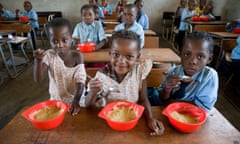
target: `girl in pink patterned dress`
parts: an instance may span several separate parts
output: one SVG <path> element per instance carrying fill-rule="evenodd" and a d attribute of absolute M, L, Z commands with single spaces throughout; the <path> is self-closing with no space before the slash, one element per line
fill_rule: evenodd
<path fill-rule="evenodd" d="M 119 100 L 124 100 L 132 102 L 137 103 L 144 106 L 145 108 L 144 114 L 147 120 L 149 128 L 152 130 L 151 135 L 159 135 L 163 134 L 164 128 L 161 122 L 153 118 L 150 104 L 147 97 L 146 92 L 147 87 L 146 84 L 146 78 L 152 67 L 152 60 L 139 60 L 140 54 L 140 40 L 137 34 L 133 32 L 125 30 L 121 30 L 114 33 L 112 37 L 112 41 L 111 48 L 109 53 L 111 57 L 111 62 L 103 68 L 97 72 L 95 78 L 90 80 L 89 85 L 89 90 L 88 94 L 85 99 L 85 103 L 87 107 L 94 106 L 98 105 L 99 99 L 99 95 L 106 96 L 106 103 Z M 101 103 L 101 106 L 104 106 L 104 103 Z"/>
<path fill-rule="evenodd" d="M 47 71 L 48 72 L 49 80 L 49 87 L 50 99 L 61 100 L 71 104 L 70 113 L 74 115 L 78 114 L 80 110 L 80 99 L 84 91 L 84 87 L 86 78 L 86 74 L 83 62 L 83 58 L 81 54 L 77 51 L 70 50 L 72 41 L 71 34 L 71 26 L 69 21 L 65 19 L 61 18 L 57 18 L 52 20 L 49 24 L 49 30 L 50 44 L 52 48 L 46 51 L 39 49 L 34 52 L 35 59 L 34 60 L 34 77 L 35 81 L 40 82 L 42 81 Z"/>

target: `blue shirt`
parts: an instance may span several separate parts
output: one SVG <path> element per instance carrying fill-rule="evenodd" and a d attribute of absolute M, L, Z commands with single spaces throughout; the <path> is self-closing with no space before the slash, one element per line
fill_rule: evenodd
<path fill-rule="evenodd" d="M 98 8 L 99 9 L 98 14 L 100 19 L 104 19 L 105 17 L 103 11 L 103 10 L 99 5 Z"/>
<path fill-rule="evenodd" d="M 188 25 L 185 21 L 184 23 L 183 20 L 188 20 L 186 18 L 190 16 L 194 16 L 196 13 L 196 11 L 194 10 L 190 11 L 189 8 L 185 8 L 182 12 L 180 26 L 179 25 L 179 30 L 183 31 L 188 30 Z"/>
<path fill-rule="evenodd" d="M 85 43 L 83 42 L 89 41 L 98 43 L 105 39 L 106 39 L 105 33 L 103 28 L 101 22 L 97 21 L 94 21 L 92 24 L 88 25 L 84 22 L 81 22 L 76 25 L 73 32 L 72 37 L 76 37 L 80 38 L 80 43 Z"/>
<path fill-rule="evenodd" d="M 133 31 L 134 32 L 138 35 L 140 36 L 140 45 L 142 49 L 144 45 L 144 32 L 142 26 L 140 25 L 135 21 L 134 22 L 130 28 L 128 28 L 129 31 Z M 127 29 L 125 27 L 125 23 L 124 22 L 118 25 L 114 28 L 114 31 L 119 31 L 120 30 Z"/>
<path fill-rule="evenodd" d="M 101 6 L 102 10 L 104 10 L 108 12 L 108 15 L 112 15 L 112 8 L 108 5 L 106 6 Z"/>
<path fill-rule="evenodd" d="M 13 19 L 17 16 L 8 10 L 4 9 L 1 10 L 4 12 L 0 13 L 0 17 L 1 16 L 8 19 Z"/>
<path fill-rule="evenodd" d="M 194 103 L 207 111 L 210 111 L 214 105 L 217 99 L 219 82 L 218 81 L 218 75 L 216 71 L 212 68 L 205 66 L 204 68 L 192 76 L 194 80 L 194 82 L 189 83 L 186 87 L 184 96 L 180 98 L 175 99 L 177 100 L 181 100 L 190 102 Z M 178 74 L 181 76 L 185 75 L 184 74 L 183 67 L 180 65 L 170 69 L 168 72 L 168 75 Z M 166 84 L 166 76 L 164 76 L 164 79 L 159 89 L 162 90 L 165 88 Z M 171 94 L 170 98 L 175 92 L 179 90 L 179 87 L 175 88 L 173 88 Z"/>
<path fill-rule="evenodd" d="M 236 60 L 240 60 L 240 36 L 239 36 L 236 41 L 237 41 L 237 46 L 233 49 L 231 54 L 231 58 Z"/>
<path fill-rule="evenodd" d="M 137 23 L 141 25 L 143 28 L 143 30 L 148 30 L 149 28 L 149 19 L 147 15 L 145 14 L 147 13 L 141 12 L 140 16 L 137 18 Z"/>
<path fill-rule="evenodd" d="M 30 19 L 32 19 L 34 20 L 30 22 L 30 26 L 33 28 L 39 28 L 38 20 L 38 16 L 35 10 L 31 9 L 31 10 L 27 12 L 27 11 L 20 13 L 20 16 L 26 16 Z"/>

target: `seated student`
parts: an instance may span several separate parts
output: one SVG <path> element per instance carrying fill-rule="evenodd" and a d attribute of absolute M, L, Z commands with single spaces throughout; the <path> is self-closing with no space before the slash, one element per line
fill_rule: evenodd
<path fill-rule="evenodd" d="M 207 0 L 200 0 L 199 2 L 199 6 L 198 6 L 195 8 L 196 12 L 196 13 L 198 16 L 202 15 L 204 9 L 207 3 Z"/>
<path fill-rule="evenodd" d="M 101 7 L 103 11 L 104 15 L 112 15 L 112 8 L 109 6 L 108 1 L 109 0 L 102 0 L 102 4 Z"/>
<path fill-rule="evenodd" d="M 104 30 L 100 21 L 95 21 L 95 14 L 94 9 L 92 5 L 85 5 L 81 8 L 81 12 L 82 22 L 78 23 L 75 27 L 72 36 L 76 42 L 80 43 L 89 42 L 95 42 L 97 45 L 95 49 L 96 50 L 97 50 L 103 47 L 107 40 L 105 34 Z"/>
<path fill-rule="evenodd" d="M 111 48 L 109 52 L 111 59 L 109 64 L 108 64 L 97 72 L 95 78 L 90 80 L 89 85 L 89 90 L 88 94 L 85 98 L 85 103 L 87 107 L 103 106 L 107 103 L 109 103 L 113 101 L 122 100 L 128 101 L 142 105 L 145 108 L 144 115 L 147 121 L 148 126 L 153 132 L 149 133 L 152 135 L 162 135 L 164 130 L 163 124 L 152 116 L 151 106 L 146 95 L 146 91 L 147 87 L 146 82 L 146 78 L 150 71 L 152 67 L 152 62 L 150 59 L 139 61 L 140 53 L 140 41 L 139 37 L 135 32 L 125 30 L 121 30 L 114 33 L 112 37 Z M 98 100 L 98 94 L 105 96 Z M 110 86 L 111 87 L 118 90 L 118 91 L 109 90 Z"/>
<path fill-rule="evenodd" d="M 122 20 L 123 12 L 124 7 L 128 4 L 128 0 L 120 0 L 117 5 L 116 8 L 117 15 L 119 22 L 120 22 L 124 21 Z"/>
<path fill-rule="evenodd" d="M 184 9 L 181 16 L 181 20 L 179 28 L 178 41 L 179 47 L 182 47 L 182 41 L 185 36 L 185 31 L 188 30 L 188 24 L 185 22 L 183 21 L 186 20 L 192 19 L 190 18 L 196 15 L 196 13 L 195 8 L 197 3 L 196 0 L 189 0 L 188 5 L 188 7 Z"/>
<path fill-rule="evenodd" d="M 38 20 L 38 16 L 35 10 L 33 10 L 31 2 L 27 1 L 26 2 L 25 0 L 24 5 L 25 12 L 20 12 L 17 8 L 16 13 L 16 17 L 22 16 L 26 16 L 28 17 L 30 21 L 29 23 L 32 28 L 34 31 L 31 32 L 31 35 L 34 49 L 36 49 L 35 33 L 36 33 L 39 27 Z"/>
<path fill-rule="evenodd" d="M 209 20 L 215 20 L 215 17 L 212 13 L 212 9 L 213 9 L 212 5 L 206 5 L 205 8 L 204 8 L 202 13 L 201 16 L 209 18 Z"/>
<path fill-rule="evenodd" d="M 237 45 L 232 51 L 231 56 L 232 62 L 232 66 L 234 74 L 235 77 L 233 78 L 235 83 L 235 86 L 238 86 L 238 90 L 239 89 L 240 73 L 240 36 L 239 36 L 236 41 L 237 41 Z"/>
<path fill-rule="evenodd" d="M 143 48 L 144 44 L 144 32 L 142 26 L 137 23 L 136 20 L 138 9 L 135 4 L 129 4 L 124 7 L 123 16 L 124 22 L 116 26 L 114 29 L 115 32 L 120 30 L 124 29 L 132 31 L 136 33 L 140 36 L 141 44 L 140 42 L 140 47 Z"/>
<path fill-rule="evenodd" d="M 136 20 L 138 24 L 140 24 L 143 28 L 144 30 L 148 30 L 149 28 L 149 19 L 147 15 L 143 10 L 144 2 L 144 0 L 135 0 L 134 4 L 138 7 L 139 11 L 138 10 L 137 20 Z"/>
<path fill-rule="evenodd" d="M 79 114 L 80 108 L 80 99 L 84 92 L 84 87 L 86 78 L 86 74 L 82 55 L 78 52 L 71 49 L 71 44 L 72 40 L 71 35 L 71 25 L 69 21 L 63 18 L 56 18 L 49 22 L 48 27 L 50 44 L 52 48 L 45 51 L 41 49 L 35 50 L 34 55 L 34 80 L 39 83 L 43 80 L 47 73 L 49 77 L 49 87 L 50 99 L 61 100 L 72 105 L 69 112 L 73 115 Z"/>
<path fill-rule="evenodd" d="M 186 6 L 186 0 L 180 0 L 180 4 L 177 9 L 176 12 L 176 16 L 179 17 L 180 17 L 182 13 Z"/>
<path fill-rule="evenodd" d="M 17 16 L 8 10 L 3 8 L 3 6 L 0 2 L 0 20 L 3 19 L 3 20 L 6 19 L 13 19 Z"/>
<path fill-rule="evenodd" d="M 89 0 L 89 4 L 92 5 L 93 5 L 97 6 L 99 10 L 98 11 L 98 18 L 100 19 L 104 19 L 105 17 L 103 11 L 103 10 L 100 6 L 98 2 L 98 0 Z"/>
<path fill-rule="evenodd" d="M 205 66 L 211 62 L 213 55 L 213 46 L 214 42 L 210 35 L 204 32 L 194 32 L 186 36 L 183 42 L 183 45 L 181 53 L 181 65 L 174 67 L 169 70 L 164 78 L 163 82 L 160 86 L 160 97 L 164 102 L 173 100 L 180 101 L 185 101 L 193 103 L 209 112 L 214 105 L 217 99 L 218 91 L 218 74 L 212 67 Z M 186 81 L 181 77 L 186 76 L 191 77 L 192 81 Z"/>

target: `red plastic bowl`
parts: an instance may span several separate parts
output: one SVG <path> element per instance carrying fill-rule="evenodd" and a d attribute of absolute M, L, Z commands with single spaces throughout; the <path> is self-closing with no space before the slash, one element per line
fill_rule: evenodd
<path fill-rule="evenodd" d="M 200 21 L 208 22 L 209 20 L 209 18 L 207 17 L 200 17 Z"/>
<path fill-rule="evenodd" d="M 191 133 L 195 131 L 205 122 L 207 118 L 207 114 L 206 111 L 192 104 L 184 102 L 176 102 L 167 106 L 163 111 L 163 115 L 167 116 L 169 121 L 171 125 L 181 132 L 186 133 Z M 196 123 L 188 123 L 182 122 L 178 120 L 171 116 L 171 113 L 175 111 L 181 113 L 188 114 L 198 119 L 199 121 Z"/>
<path fill-rule="evenodd" d="M 103 13 L 104 15 L 108 15 L 108 11 L 107 10 L 103 10 Z"/>
<path fill-rule="evenodd" d="M 235 28 L 233 29 L 234 33 L 240 33 L 240 28 Z"/>
<path fill-rule="evenodd" d="M 68 110 L 70 107 L 69 105 L 61 101 L 55 100 L 48 100 L 36 104 L 26 110 L 22 113 L 22 116 L 31 122 L 33 126 L 41 130 L 49 130 L 55 128 L 61 124 L 64 119 L 65 114 Z M 35 120 L 34 117 L 37 111 L 47 106 L 50 107 L 56 107 L 63 110 L 57 117 L 48 120 L 38 121 L 40 120 Z"/>
<path fill-rule="evenodd" d="M 96 45 L 95 43 L 89 42 L 87 43 L 83 43 L 77 44 L 78 48 L 79 48 L 80 52 L 91 52 L 95 49 Z"/>
<path fill-rule="evenodd" d="M 26 16 L 20 16 L 19 19 L 19 21 L 24 22 L 28 22 L 29 18 Z"/>
<path fill-rule="evenodd" d="M 200 17 L 198 17 L 194 16 L 193 18 L 192 16 L 192 21 L 200 21 Z"/>
<path fill-rule="evenodd" d="M 105 119 L 108 125 L 113 129 L 117 131 L 126 131 L 130 130 L 135 127 L 138 121 L 142 115 L 143 111 L 144 111 L 144 107 L 140 105 L 133 103 L 125 101 L 119 101 L 117 102 L 113 102 L 108 104 L 99 112 L 98 116 L 101 118 Z M 108 116 L 109 112 L 111 112 L 114 108 L 118 108 L 121 107 L 129 107 L 129 109 L 133 110 L 136 114 L 136 118 L 132 120 L 125 122 L 114 121 L 109 118 Z"/>

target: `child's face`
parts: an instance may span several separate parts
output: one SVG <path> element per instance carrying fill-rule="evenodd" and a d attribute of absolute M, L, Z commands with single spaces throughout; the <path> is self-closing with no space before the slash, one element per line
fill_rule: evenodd
<path fill-rule="evenodd" d="M 184 69 L 185 74 L 191 76 L 198 72 L 208 64 L 210 63 L 212 59 L 212 55 L 210 55 L 209 48 L 209 43 L 205 41 L 201 40 L 186 39 L 185 44 L 184 43 L 183 48 L 181 54 L 181 59 L 182 65 Z"/>
<path fill-rule="evenodd" d="M 110 53 L 111 59 L 111 64 L 115 71 L 118 75 L 123 75 L 127 74 L 131 70 L 138 58 L 139 58 L 140 54 L 137 49 L 138 45 L 139 44 L 135 41 L 130 40 L 121 38 L 120 38 L 113 40 L 111 49 Z"/>
<path fill-rule="evenodd" d="M 194 10 L 196 6 L 195 2 L 194 1 L 190 1 L 188 5 L 189 5 L 189 9 L 192 10 Z"/>
<path fill-rule="evenodd" d="M 62 27 L 57 27 L 53 28 L 51 27 L 49 28 L 50 44 L 53 49 L 58 53 L 61 53 L 62 54 L 67 52 L 71 47 L 71 43 L 72 41 L 70 32 L 68 26 L 60 26 Z"/>
<path fill-rule="evenodd" d="M 136 20 L 137 14 L 137 10 L 136 10 L 133 8 L 124 8 L 123 14 L 124 22 L 128 25 L 134 24 L 132 23 Z"/>
<path fill-rule="evenodd" d="M 93 9 L 83 9 L 82 14 L 82 20 L 87 24 L 92 24 L 94 21 L 95 17 L 95 13 L 94 13 Z"/>
<path fill-rule="evenodd" d="M 140 11 L 142 11 L 144 4 L 142 1 L 138 1 L 136 4 L 136 5 Z"/>
<path fill-rule="evenodd" d="M 186 6 L 186 0 L 181 0 L 180 3 L 181 6 L 184 7 Z"/>
<path fill-rule="evenodd" d="M 107 6 L 108 2 L 108 0 L 102 0 L 102 4 L 103 6 Z"/>
<path fill-rule="evenodd" d="M 89 4 L 92 5 L 96 4 L 95 3 L 95 1 L 93 0 L 89 0 Z"/>
<path fill-rule="evenodd" d="M 31 4 L 27 3 L 25 3 L 24 6 L 25 11 L 30 11 L 32 8 Z"/>

